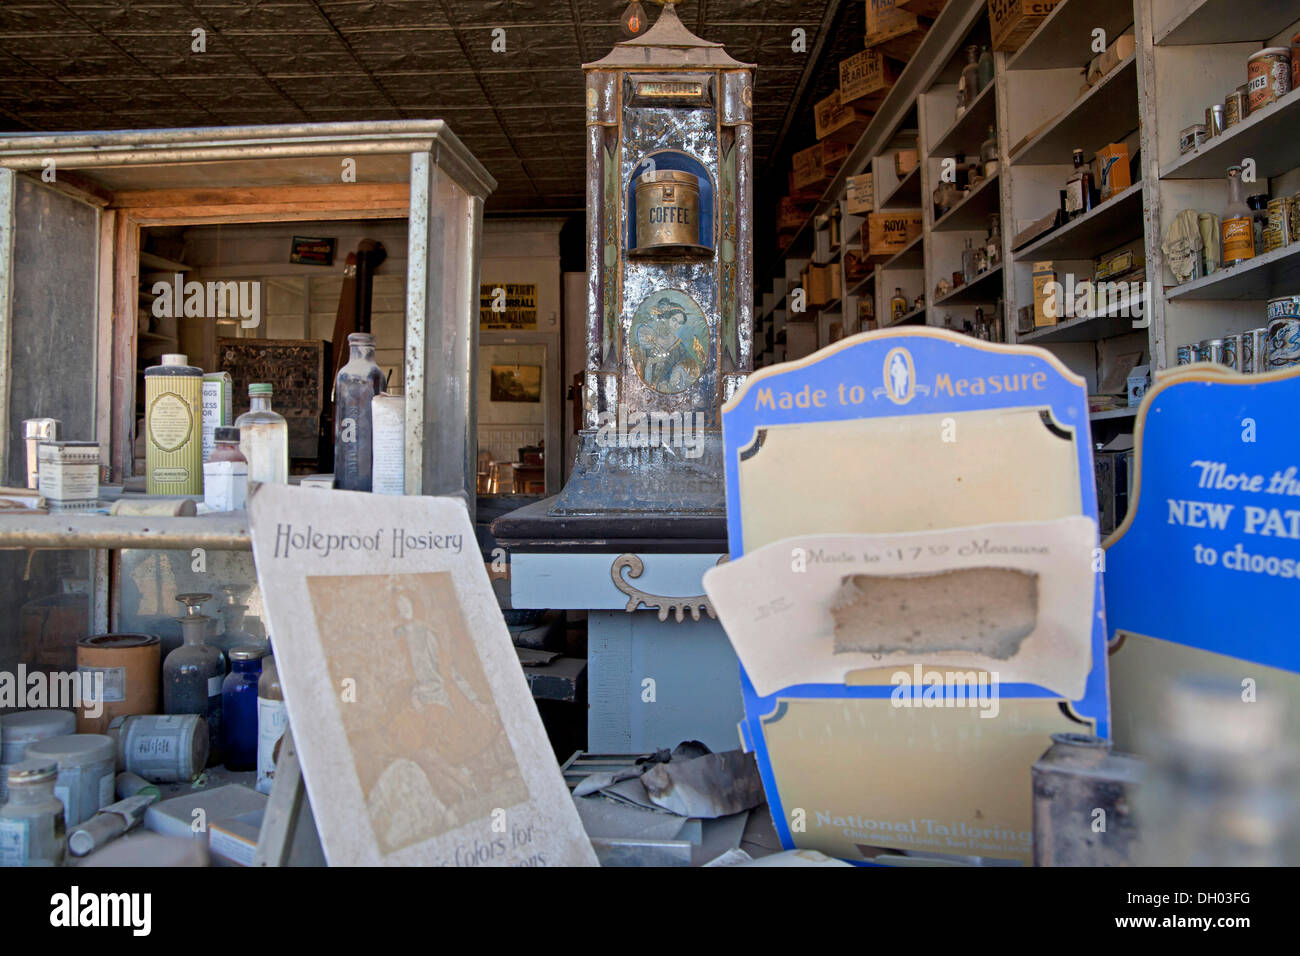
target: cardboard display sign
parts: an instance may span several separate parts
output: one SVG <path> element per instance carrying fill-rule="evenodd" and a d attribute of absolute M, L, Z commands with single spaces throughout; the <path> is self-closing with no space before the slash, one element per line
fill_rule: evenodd
<path fill-rule="evenodd" d="M 1180 677 L 1192 674 L 1231 676 L 1261 700 L 1269 693 L 1300 700 L 1300 628 L 1294 612 L 1300 592 L 1300 439 L 1294 412 L 1300 405 L 1300 368 L 1247 377 L 1206 365 L 1194 365 L 1176 374 L 1162 375 L 1143 399 L 1136 422 L 1135 482 L 1126 519 L 1106 543 L 1105 592 L 1112 643 L 1111 666 L 1117 746 L 1140 752 L 1142 728 L 1154 725 L 1164 688 Z M 1293 719 L 1300 723 L 1300 707 L 1292 707 Z"/>
<path fill-rule="evenodd" d="M 740 728 L 743 745 L 756 753 L 777 831 L 786 847 L 815 849 L 859 863 L 900 851 L 1032 862 L 1031 766 L 1057 732 L 1110 733 L 1104 631 L 1086 383 L 1045 350 L 994 344 L 939 330 L 919 328 L 860 334 L 807 357 L 755 373 L 723 409 L 730 565 L 709 572 L 704 581 L 741 659 L 746 716 Z M 838 571 L 828 559 L 789 574 L 792 546 L 835 554 L 828 535 L 854 558 Z M 755 582 L 766 579 L 769 622 L 754 622 Z M 881 575 L 867 555 L 902 549 L 897 569 Z M 981 555 L 961 554 L 962 542 L 977 542 Z"/>
<path fill-rule="evenodd" d="M 254 556 L 288 714 L 324 853 L 330 865 L 498 865 L 549 866 L 595 864 L 595 858 L 557 766 L 486 574 L 466 509 L 458 499 L 388 496 L 263 484 L 250 496 L 249 513 Z"/>

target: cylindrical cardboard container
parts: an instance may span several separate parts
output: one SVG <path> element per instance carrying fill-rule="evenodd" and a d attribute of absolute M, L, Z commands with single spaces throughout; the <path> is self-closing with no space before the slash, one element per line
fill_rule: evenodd
<path fill-rule="evenodd" d="M 102 708 L 93 705 L 99 701 L 90 701 L 91 706 L 83 706 L 77 713 L 77 729 L 79 733 L 104 733 L 115 716 L 155 713 L 159 708 L 158 693 L 160 674 L 160 639 L 155 635 L 122 633 L 90 636 L 77 641 L 77 668 L 80 675 L 83 701 L 94 692 L 93 679 L 102 674 L 103 686 Z M 87 710 L 100 711 L 95 717 L 87 716 Z"/>
<path fill-rule="evenodd" d="M 209 755 L 209 735 L 206 721 L 198 715 L 154 715 L 119 716 L 111 722 L 108 733 L 116 741 L 118 769 L 134 773 L 151 782 L 159 783 L 191 782 L 203 771 Z"/>
<path fill-rule="evenodd" d="M 115 802 L 115 747 L 110 737 L 99 734 L 75 734 L 48 738 L 28 745 L 27 758 L 44 758 L 58 761 L 58 772 L 55 793 L 64 805 L 66 826 L 72 827 L 88 819 L 102 807 Z"/>

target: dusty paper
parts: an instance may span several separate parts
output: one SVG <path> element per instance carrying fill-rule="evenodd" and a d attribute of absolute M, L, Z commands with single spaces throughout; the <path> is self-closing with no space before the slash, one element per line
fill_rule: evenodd
<path fill-rule="evenodd" d="M 1096 524 L 1080 516 L 1046 521 L 985 525 L 927 533 L 827 535 L 786 538 L 707 571 L 703 579 L 706 591 L 758 694 L 766 696 L 795 684 L 843 683 L 853 671 L 930 664 L 995 671 L 1000 683 L 1036 683 L 1070 699 L 1082 698 L 1091 664 Z"/>
<path fill-rule="evenodd" d="M 556 764 L 488 580 L 464 504 L 457 499 L 390 496 L 265 484 L 254 493 L 249 509 L 255 561 L 287 710 L 326 858 L 331 865 L 594 865 L 594 856 Z"/>

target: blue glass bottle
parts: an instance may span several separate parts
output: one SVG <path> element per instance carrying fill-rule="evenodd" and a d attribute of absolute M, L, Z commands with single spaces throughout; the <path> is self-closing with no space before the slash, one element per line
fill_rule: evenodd
<path fill-rule="evenodd" d="M 257 697 L 258 683 L 261 673 L 261 659 L 265 652 L 261 647 L 250 645 L 237 645 L 229 651 L 231 670 L 225 677 L 222 687 L 222 723 L 223 747 L 226 769 L 233 771 L 250 771 L 256 769 L 258 740 L 258 714 Z"/>

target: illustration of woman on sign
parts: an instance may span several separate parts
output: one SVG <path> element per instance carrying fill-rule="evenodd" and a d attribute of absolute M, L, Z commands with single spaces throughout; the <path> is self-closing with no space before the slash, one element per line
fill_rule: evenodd
<path fill-rule="evenodd" d="M 648 296 L 637 310 L 632 329 L 632 358 L 638 374 L 647 385 L 661 393 L 672 394 L 684 391 L 699 379 L 707 363 L 708 351 L 708 327 L 699 306 L 685 294 L 672 290 Z"/>

